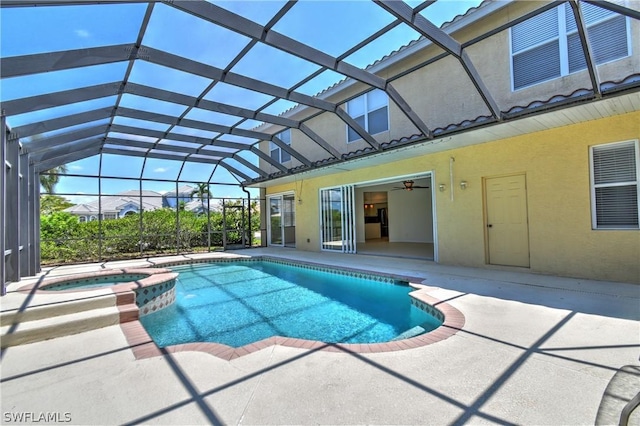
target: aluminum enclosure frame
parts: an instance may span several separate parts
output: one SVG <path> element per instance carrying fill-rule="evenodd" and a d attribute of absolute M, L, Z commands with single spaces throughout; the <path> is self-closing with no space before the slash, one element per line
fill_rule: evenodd
<path fill-rule="evenodd" d="M 419 13 L 436 2 L 425 1 L 413 8 L 401 1 L 377 0 L 372 1 L 393 18 L 391 22 L 339 55 L 335 56 L 273 30 L 296 4 L 296 0 L 288 1 L 263 25 L 208 2 L 187 0 L 160 1 L 148 0 L 107 0 L 96 2 L 85 0 L 2 0 L 1 8 L 26 8 L 42 6 L 76 6 L 91 7 L 95 4 L 145 4 L 146 8 L 135 42 L 3 58 L 0 73 L 2 79 L 109 64 L 126 63 L 126 71 L 122 80 L 14 99 L 2 103 L 1 158 L 4 169 L 0 186 L 0 224 L 4 227 L 0 242 L 0 275 L 4 295 L 6 281 L 19 280 L 21 275 L 33 275 L 40 270 L 39 247 L 39 174 L 57 166 L 100 154 L 117 154 L 152 159 L 168 159 L 180 162 L 183 170 L 188 163 L 212 164 L 214 170 L 206 183 L 210 184 L 217 166 L 226 169 L 243 188 L 247 185 L 319 168 L 352 159 L 333 146 L 328 136 L 312 129 L 309 121 L 321 114 L 333 114 L 341 123 L 352 128 L 370 148 L 363 156 L 394 148 L 380 143 L 343 109 L 346 102 L 372 90 L 382 90 L 419 133 L 416 142 L 434 139 L 434 133 L 393 85 L 398 79 L 447 57 L 456 58 L 492 117 L 486 124 L 519 119 L 519 115 L 502 111 L 465 50 L 492 36 L 551 8 L 568 2 L 574 13 L 579 37 L 585 56 L 593 98 L 599 99 L 608 94 L 602 88 L 581 7 L 582 1 L 572 0 L 541 3 L 521 16 L 516 16 L 470 41 L 461 44 L 446 29 L 439 28 Z M 157 2 L 182 13 L 187 13 L 248 38 L 249 42 L 223 69 L 142 44 Z M 426 38 L 421 43 L 429 42 L 443 49 L 443 53 L 410 69 L 383 77 L 370 68 L 358 68 L 345 61 L 349 56 L 401 25 L 407 25 Z M 320 67 L 290 87 L 280 86 L 234 72 L 232 68 L 260 43 Z M 174 92 L 130 81 L 132 69 L 137 62 L 150 63 L 209 79 L 210 83 L 196 96 Z M 112 96 L 117 97 L 113 105 L 42 121 L 34 121 L 9 130 L 6 125 L 6 117 Z M 254 110 L 204 98 L 220 83 L 270 96 L 274 98 Z M 343 76 L 347 80 L 337 84 L 354 84 L 354 93 L 331 100 L 327 93 L 312 97 L 299 91 L 302 86 L 327 70 Z M 122 106 L 121 101 L 125 94 L 186 106 L 185 111 L 178 115 L 160 114 Z M 309 158 L 277 137 L 284 128 L 297 130 L 330 157 L 321 161 Z M 276 115 L 265 111 L 279 100 L 295 103 L 311 111 L 307 116 L 295 119 L 286 114 Z M 234 125 L 190 119 L 185 116 L 195 108 L 238 117 Z M 271 142 L 297 160 L 302 165 L 290 168 L 273 159 L 259 148 L 262 142 Z M 636 20 L 640 20 L 640 12 L 613 2 L 583 0 L 589 3 Z M 144 120 L 168 125 L 168 131 L 158 131 L 117 124 L 116 118 Z M 106 123 L 28 141 L 31 137 L 101 120 Z M 186 135 L 175 131 L 176 126 L 218 134 L 211 138 Z M 270 133 L 241 127 L 251 121 L 266 123 L 277 129 Z M 192 143 L 195 147 L 159 144 L 164 140 Z M 485 7 L 497 10 L 504 6 L 496 3 Z M 135 137 L 153 138 L 154 142 L 144 142 Z M 114 137 L 109 133 L 121 133 L 129 137 Z M 249 138 L 251 142 L 236 142 L 237 138 Z M 259 159 L 270 168 L 261 168 Z M 638 83 L 631 90 L 639 90 Z"/>

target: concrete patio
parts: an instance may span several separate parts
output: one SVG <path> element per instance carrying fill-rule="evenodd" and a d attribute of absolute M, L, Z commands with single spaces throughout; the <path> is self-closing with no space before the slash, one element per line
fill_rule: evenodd
<path fill-rule="evenodd" d="M 370 256 L 303 252 L 292 249 L 255 249 L 236 252 L 242 255 L 263 255 L 422 278 L 431 295 L 461 310 L 466 320 L 464 328 L 448 339 L 426 346 L 403 351 L 369 354 L 298 349 L 277 345 L 228 361 L 200 352 L 179 352 L 137 361 L 119 325 L 6 349 L 2 355 L 2 423 L 29 423 L 42 414 L 57 413 L 59 421 L 75 424 L 476 424 L 617 424 L 623 406 L 640 390 L 639 355 L 640 343 L 640 287 L 636 285 L 537 275 L 518 269 L 477 269 L 445 266 L 422 260 Z M 108 268 L 149 264 L 145 259 L 122 262 L 58 267 L 42 271 L 49 277 Z M 2 299 L 2 311 L 34 300 L 15 289 L 38 278 L 33 278 L 11 285 L 9 294 Z M 640 424 L 640 412 L 634 411 L 629 424 Z"/>

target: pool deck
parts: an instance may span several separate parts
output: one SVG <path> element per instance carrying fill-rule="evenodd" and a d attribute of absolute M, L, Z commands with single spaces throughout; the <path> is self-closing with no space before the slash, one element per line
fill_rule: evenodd
<path fill-rule="evenodd" d="M 622 406 L 640 390 L 640 286 L 636 285 L 530 274 L 522 269 L 491 268 L 479 269 L 439 265 L 429 261 L 360 255 L 303 252 L 292 249 L 254 249 L 213 255 L 265 255 L 334 266 L 422 278 L 429 296 L 444 301 L 465 315 L 463 328 L 443 341 L 402 351 L 359 354 L 340 347 L 303 349 L 273 344 L 228 361 L 201 351 L 168 352 L 138 360 L 120 325 L 116 325 L 69 336 L 8 348 L 2 353 L 1 384 L 2 422 L 8 424 L 21 414 L 28 424 L 40 416 L 55 416 L 69 424 L 362 424 L 617 424 Z M 52 303 L 73 293 L 28 295 L 15 290 L 38 279 L 33 277 L 10 285 L 10 293 L 0 300 L 3 311 L 30 303 Z M 56 277 L 113 268 L 144 266 L 157 261 L 134 260 L 128 261 L 46 268 L 41 276 Z M 630 424 L 640 424 L 640 408 L 632 414 Z"/>

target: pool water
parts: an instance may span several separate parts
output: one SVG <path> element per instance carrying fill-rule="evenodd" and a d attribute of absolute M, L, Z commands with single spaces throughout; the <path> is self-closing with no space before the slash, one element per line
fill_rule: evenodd
<path fill-rule="evenodd" d="M 173 305 L 143 317 L 139 320 L 159 347 L 192 342 L 215 342 L 237 347 L 274 336 L 291 337 L 333 343 L 375 343 L 389 341 L 411 330 L 431 331 L 441 325 L 440 321 L 412 305 L 408 293 L 414 290 L 407 285 L 399 285 L 264 261 L 198 264 L 172 268 L 179 274 L 176 284 L 176 300 Z"/>

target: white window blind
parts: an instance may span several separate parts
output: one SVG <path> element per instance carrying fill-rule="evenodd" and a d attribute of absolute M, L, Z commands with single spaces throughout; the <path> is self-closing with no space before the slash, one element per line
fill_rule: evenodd
<path fill-rule="evenodd" d="M 591 149 L 592 172 L 592 181 L 593 225 L 594 229 L 621 228 L 639 228 L 638 179 L 638 141 L 633 141 L 595 146 Z"/>
<path fill-rule="evenodd" d="M 511 28 L 512 73 L 514 90 L 579 71 L 587 67 L 572 8 L 566 3 L 558 7 L 542 13 Z M 593 50 L 596 64 L 600 64 L 625 57 L 629 55 L 627 21 L 625 17 L 610 11 L 581 1 L 580 5 L 587 29 L 587 35 Z"/>
<path fill-rule="evenodd" d="M 275 161 L 282 163 L 286 162 L 291 160 L 291 155 L 287 152 L 281 149 L 279 146 L 272 142 L 270 142 L 270 157 Z M 286 144 L 290 146 L 291 144 L 291 133 L 289 129 L 283 131 L 276 135 L 276 136 Z"/>

